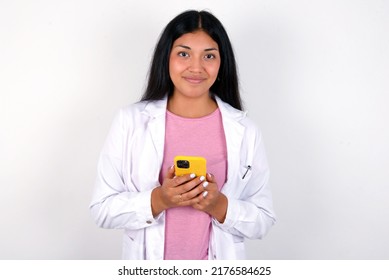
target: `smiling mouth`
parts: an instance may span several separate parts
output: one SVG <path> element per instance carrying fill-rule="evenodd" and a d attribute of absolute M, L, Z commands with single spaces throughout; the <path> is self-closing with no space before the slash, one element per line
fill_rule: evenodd
<path fill-rule="evenodd" d="M 190 83 L 193 84 L 199 84 L 203 82 L 204 80 L 205 82 L 205 78 L 195 77 L 183 77 L 184 79 L 185 80 Z"/>

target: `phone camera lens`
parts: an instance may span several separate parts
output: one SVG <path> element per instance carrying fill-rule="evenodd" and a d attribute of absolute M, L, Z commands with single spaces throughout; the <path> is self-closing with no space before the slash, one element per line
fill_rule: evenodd
<path fill-rule="evenodd" d="M 177 163 L 177 167 L 182 168 L 188 169 L 190 165 L 189 162 L 190 161 L 184 160 L 178 160 Z"/>

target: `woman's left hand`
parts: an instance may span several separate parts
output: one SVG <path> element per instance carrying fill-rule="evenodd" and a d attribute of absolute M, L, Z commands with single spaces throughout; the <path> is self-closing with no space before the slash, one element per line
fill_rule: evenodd
<path fill-rule="evenodd" d="M 224 194 L 220 192 L 216 183 L 214 176 L 208 173 L 206 177 L 206 181 L 202 185 L 204 189 L 202 193 L 197 196 L 197 203 L 192 204 L 192 207 L 198 210 L 208 213 L 216 219 L 221 223 L 223 223 L 225 219 L 227 210 L 228 202 L 227 198 Z"/>

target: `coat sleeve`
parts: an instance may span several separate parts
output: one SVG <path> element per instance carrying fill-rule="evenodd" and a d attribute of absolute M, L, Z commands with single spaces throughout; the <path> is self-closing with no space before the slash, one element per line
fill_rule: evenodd
<path fill-rule="evenodd" d="M 272 196 L 269 183 L 269 169 L 264 146 L 260 132 L 256 128 L 254 135 L 246 136 L 246 141 L 251 139 L 253 144 L 247 149 L 252 149 L 251 169 L 247 174 L 246 180 L 242 179 L 242 173 L 238 173 L 239 177 L 231 183 L 235 184 L 232 188 L 240 188 L 243 190 L 236 192 L 240 195 L 234 196 L 227 196 L 228 200 L 228 207 L 225 221 L 221 223 L 214 219 L 213 223 L 222 229 L 234 235 L 251 239 L 261 239 L 265 236 L 276 220 L 273 209 Z"/>
<path fill-rule="evenodd" d="M 131 125 L 126 116 L 126 112 L 122 109 L 115 118 L 112 125 L 99 158 L 96 181 L 90 208 L 91 213 L 97 225 L 104 228 L 135 230 L 155 225 L 161 216 L 154 218 L 152 214 L 151 205 L 151 190 L 139 192 L 131 182 L 125 182 L 123 174 L 123 161 Z"/>

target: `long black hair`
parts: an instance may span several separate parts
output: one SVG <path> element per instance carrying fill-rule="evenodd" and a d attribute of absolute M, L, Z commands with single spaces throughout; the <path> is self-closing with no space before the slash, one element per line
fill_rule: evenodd
<path fill-rule="evenodd" d="M 226 31 L 220 21 L 213 15 L 206 11 L 200 11 L 190 10 L 180 14 L 170 21 L 163 31 L 155 48 L 148 76 L 148 80 L 147 87 L 141 99 L 142 101 L 163 99 L 166 95 L 170 96 L 173 94 L 174 86 L 170 78 L 169 71 L 169 58 L 174 41 L 186 33 L 190 33 L 201 30 L 207 33 L 218 45 L 219 51 L 221 58 L 221 62 L 217 79 L 210 89 L 211 93 L 217 96 L 222 100 L 237 109 L 242 110 L 242 104 L 239 92 L 239 86 L 236 63 L 231 43 Z"/>

